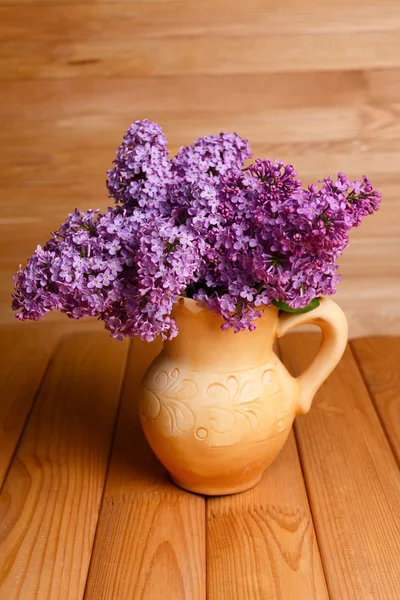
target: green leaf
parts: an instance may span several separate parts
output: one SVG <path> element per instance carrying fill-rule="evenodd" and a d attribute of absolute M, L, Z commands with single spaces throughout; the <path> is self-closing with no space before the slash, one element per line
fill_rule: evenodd
<path fill-rule="evenodd" d="M 318 298 L 314 298 L 308 305 L 302 308 L 292 308 L 287 304 L 281 301 L 277 301 L 273 300 L 271 303 L 281 310 L 286 312 L 293 313 L 306 313 L 316 308 L 321 304 Z"/>

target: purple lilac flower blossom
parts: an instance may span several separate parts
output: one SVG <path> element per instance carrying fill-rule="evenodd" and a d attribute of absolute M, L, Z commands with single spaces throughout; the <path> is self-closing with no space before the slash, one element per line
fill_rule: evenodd
<path fill-rule="evenodd" d="M 149 342 L 159 335 L 164 340 L 172 339 L 179 332 L 171 315 L 172 307 L 180 295 L 191 297 L 223 318 L 222 329 L 253 330 L 263 310 L 274 301 L 281 301 L 293 308 L 304 308 L 316 297 L 335 293 L 339 278 L 336 261 L 349 243 L 349 229 L 360 225 L 364 217 L 378 210 L 381 196 L 366 178 L 352 182 L 343 173 L 323 179 L 319 187 L 313 183 L 304 190 L 293 166 L 278 161 L 258 160 L 245 169 L 244 162 L 251 156 L 247 141 L 234 134 L 224 133 L 197 139 L 192 146 L 185 147 L 170 161 L 164 135 L 158 124 L 145 120 L 134 122 L 124 136 L 112 170 L 108 172 L 107 187 L 116 204 L 104 214 L 92 210 L 72 213 L 44 247 L 38 247 L 24 269 L 20 268 L 14 277 L 13 307 L 19 320 L 38 319 L 51 310 L 60 310 L 72 318 L 95 316 L 102 320 L 113 337 L 137 336 Z"/>
<path fill-rule="evenodd" d="M 118 149 L 113 169 L 108 172 L 107 186 L 110 196 L 114 198 L 115 202 L 121 204 L 128 212 L 138 206 L 145 208 L 147 212 L 157 214 L 161 211 L 166 200 L 167 189 L 171 175 L 171 163 L 168 157 L 167 142 L 160 126 L 156 123 L 145 120 L 133 122 L 125 134 L 121 145 Z"/>

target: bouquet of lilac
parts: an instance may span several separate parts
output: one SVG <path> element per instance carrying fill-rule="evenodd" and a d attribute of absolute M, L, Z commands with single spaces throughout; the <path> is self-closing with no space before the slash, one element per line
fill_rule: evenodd
<path fill-rule="evenodd" d="M 224 133 L 197 139 L 192 146 L 182 148 L 172 160 L 168 156 L 167 143 L 159 124 L 144 120 L 134 122 L 125 134 L 107 181 L 108 190 L 116 205 L 105 212 L 75 210 L 44 247 L 38 247 L 25 268 L 16 272 L 13 305 L 19 319 L 38 319 L 49 311 L 57 309 L 72 317 L 97 316 L 116 339 L 137 335 L 150 342 L 158 335 L 166 341 L 179 333 L 170 311 L 180 295 L 190 297 L 223 317 L 222 329 L 253 330 L 265 306 L 274 304 L 283 310 L 299 312 L 318 306 L 318 296 L 334 294 L 339 280 L 336 261 L 349 242 L 348 232 L 379 207 L 380 195 L 366 178 L 351 183 L 343 173 L 322 180 L 320 187 L 313 184 L 304 190 L 293 166 L 277 161 L 259 160 L 243 169 L 244 161 L 251 157 L 248 142 L 235 134 Z"/>

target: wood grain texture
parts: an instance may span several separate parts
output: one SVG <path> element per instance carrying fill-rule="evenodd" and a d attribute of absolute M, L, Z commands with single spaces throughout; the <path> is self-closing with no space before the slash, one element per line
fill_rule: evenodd
<path fill-rule="evenodd" d="M 78 3 L 72 11 L 68 3 L 53 3 L 49 6 L 38 2 L 32 7 L 27 7 L 22 11 L 18 5 L 1 8 L 0 13 L 5 28 L 0 34 L 0 40 L 26 41 L 28 33 L 31 39 L 67 41 L 90 38 L 109 39 L 114 37 L 117 30 L 120 38 L 129 39 L 133 36 L 143 38 L 164 38 L 186 36 L 212 35 L 246 37 L 265 34 L 266 29 L 271 37 L 287 34 L 305 33 L 311 35 L 334 32 L 385 31 L 398 31 L 400 27 L 400 14 L 393 0 L 386 0 L 379 5 L 375 2 L 361 2 L 342 3 L 341 10 L 334 11 L 336 3 L 331 0 L 323 3 L 313 2 L 288 2 L 276 9 L 276 5 L 262 0 L 253 0 L 250 6 L 236 0 L 207 0 L 192 3 L 180 0 L 171 2 L 127 3 L 115 2 L 102 4 Z"/>
<path fill-rule="evenodd" d="M 0 48 L 0 79 L 6 79 L 85 77 L 95 75 L 105 77 L 121 76 L 178 75 L 269 73 L 314 70 L 325 70 L 334 71 L 373 68 L 400 68 L 400 57 L 398 51 L 399 31 L 380 32 L 332 32 L 313 37 L 306 34 L 286 34 L 275 37 L 258 36 L 243 38 L 239 37 L 187 36 L 161 38 L 162 44 L 168 46 L 168 52 L 159 52 L 160 40 L 136 38 L 127 41 L 118 38 L 110 40 L 85 39 L 55 44 L 51 41 L 29 40 L 22 44 L 15 41 L 5 41 Z M 273 56 L 273 60 L 266 62 L 265 55 Z"/>
<path fill-rule="evenodd" d="M 0 371 L 0 388 L 1 392 L 0 411 L 0 489 L 1 489 L 7 470 L 35 398 L 40 383 L 57 342 L 57 336 L 54 331 L 49 332 L 33 330 L 18 330 L 14 327 L 2 329 L 0 349 L 0 363 L 2 367 Z"/>
<path fill-rule="evenodd" d="M 207 499 L 207 559 L 208 597 L 217 600 L 292 599 L 296 598 L 322 600 L 328 597 L 320 556 L 306 494 L 294 436 L 292 432 L 286 445 L 277 459 L 266 471 L 260 484 L 247 492 L 232 496 Z"/>
<path fill-rule="evenodd" d="M 387 437 L 400 466 L 400 339 L 392 337 L 376 337 L 370 338 L 353 340 L 351 346 L 379 416 Z"/>
<path fill-rule="evenodd" d="M 355 600 L 367 598 L 396 598 L 400 587 L 400 572 L 398 568 L 400 552 L 400 476 L 396 463 L 353 356 L 348 347 L 341 362 L 316 395 L 312 409 L 308 416 L 296 418 L 295 427 L 303 470 L 329 591 L 332 598 Z M 289 334 L 279 342 L 285 364 L 295 374 L 301 373 L 316 353 L 320 337 L 313 334 Z"/>
<path fill-rule="evenodd" d="M 182 8 L 189 4 L 194 10 L 200 10 L 196 7 L 198 0 L 135 0 L 135 4 L 145 8 L 149 5 L 154 7 L 154 13 L 164 5 L 174 7 L 180 6 Z M 54 0 L 0 0 L 0 5 L 7 6 L 13 6 L 16 4 L 28 5 L 33 4 L 38 6 L 54 4 Z M 100 7 L 107 4 L 111 4 L 110 0 L 87 0 L 83 4 L 82 0 L 60 0 L 58 4 L 64 4 L 68 6 L 85 4 L 94 5 Z M 339 8 L 343 9 L 349 6 L 347 0 L 325 0 L 324 5 L 329 13 L 335 8 Z M 262 0 L 256 0 L 254 3 L 255 7 L 263 6 L 266 11 L 276 10 L 276 5 L 274 0 L 267 0 L 262 4 Z M 320 7 L 318 0 L 303 0 L 302 5 L 305 10 L 318 10 Z M 366 8 L 376 5 L 376 0 L 352 0 L 351 5 L 355 7 L 362 6 Z M 218 5 L 222 6 L 224 10 L 237 6 L 240 11 L 240 3 L 236 0 L 219 0 Z M 289 10 L 296 10 L 298 7 L 298 0 L 287 0 L 284 5 Z M 382 0 L 382 6 L 386 7 L 393 3 L 393 0 Z M 121 5 L 126 4 L 131 4 L 131 0 L 119 0 L 117 4 Z M 210 7 L 212 0 L 207 0 L 203 3 Z"/>
<path fill-rule="evenodd" d="M 44 361 L 58 337 L 62 338 L 42 381 L 37 377 L 39 391 L 0 496 L 0 596 L 15 599 L 158 599 L 168 595 L 174 599 L 248 600 L 270 598 L 297 600 L 335 598 L 356 600 L 368 598 L 397 599 L 400 580 L 398 565 L 400 556 L 399 471 L 384 432 L 395 449 L 398 414 L 398 373 L 399 339 L 387 338 L 356 340 L 346 352 L 341 364 L 321 389 L 308 416 L 297 418 L 295 427 L 302 465 L 299 460 L 293 431 L 278 459 L 267 470 L 260 485 L 251 491 L 231 497 L 205 499 L 174 487 L 146 444 L 140 428 L 135 402 L 142 373 L 160 349 L 159 343 L 149 345 L 139 342 L 118 344 L 94 329 L 100 324 L 84 323 L 26 323 L 23 337 L 19 326 L 1 326 L 0 381 L 8 382 L 3 387 L 29 392 L 34 387 L 34 367 Z M 294 373 L 301 372 L 317 350 L 318 336 L 290 334 L 281 340 L 285 362 Z M 9 413 L 17 415 L 21 397 L 16 393 Z M 363 382 L 365 380 L 380 414 L 380 421 Z M 26 369 L 19 382 L 15 374 L 23 361 Z M 65 335 L 71 327 L 83 330 L 80 334 Z M 117 413 L 114 443 L 111 438 Z M 121 387 L 122 399 L 117 414 Z"/>
<path fill-rule="evenodd" d="M 85 333 L 70 336 L 63 341 L 56 353 L 40 389 L 38 397 L 4 485 L 0 500 L 0 589 L 2 597 L 24 600 L 28 598 L 79 600 L 83 595 L 104 483 L 115 419 L 124 369 L 127 344 L 118 345 L 103 333 Z"/>
<path fill-rule="evenodd" d="M 174 486 L 170 481 L 165 470 L 152 453 L 143 435 L 138 416 L 136 402 L 139 384 L 144 372 L 161 349 L 160 344 L 145 344 L 135 340 L 132 345 L 127 368 L 123 395 L 109 471 L 101 510 L 85 596 L 86 600 L 120 599 L 147 600 L 163 598 L 166 593 L 175 600 L 203 600 L 205 596 L 205 502 L 203 497 L 185 492 Z"/>
<path fill-rule="evenodd" d="M 351 336 L 400 332 L 400 202 L 399 198 L 400 126 L 400 4 L 395 0 L 289 0 L 284 3 L 256 0 L 249 5 L 238 0 L 147 0 L 111 2 L 104 0 L 0 0 L 0 100 L 3 115 L 0 120 L 0 323 L 11 323 L 10 297 L 13 273 L 73 208 L 105 208 L 109 203 L 103 182 L 123 133 L 132 120 L 146 117 L 161 123 L 167 136 L 171 153 L 199 136 L 226 130 L 248 137 L 255 157 L 276 157 L 295 165 L 305 184 L 342 170 L 355 179 L 366 172 L 383 194 L 383 208 L 352 234 L 352 243 L 340 263 L 343 279 L 337 298 L 349 318 Z"/>

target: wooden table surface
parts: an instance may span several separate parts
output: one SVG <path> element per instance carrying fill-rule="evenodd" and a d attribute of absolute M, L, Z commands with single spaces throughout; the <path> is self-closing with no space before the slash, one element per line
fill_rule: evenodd
<path fill-rule="evenodd" d="M 4 326 L 1 331 L 0 362 L 1 489 L 0 502 L 0 597 L 9 600 L 149 599 L 234 600 L 279 599 L 398 600 L 400 593 L 400 484 L 398 465 L 400 460 L 400 338 L 391 337 L 364 338 L 350 341 L 342 361 L 318 393 L 309 415 L 298 417 L 286 446 L 255 489 L 235 496 L 206 498 L 176 488 L 151 452 L 141 432 L 135 403 L 141 374 L 160 348 L 159 343 L 114 342 L 105 332 L 61 329 L 45 323 L 42 327 Z M 320 336 L 307 333 L 288 335 L 280 342 L 281 357 L 293 374 L 301 372 L 316 351 Z"/>

